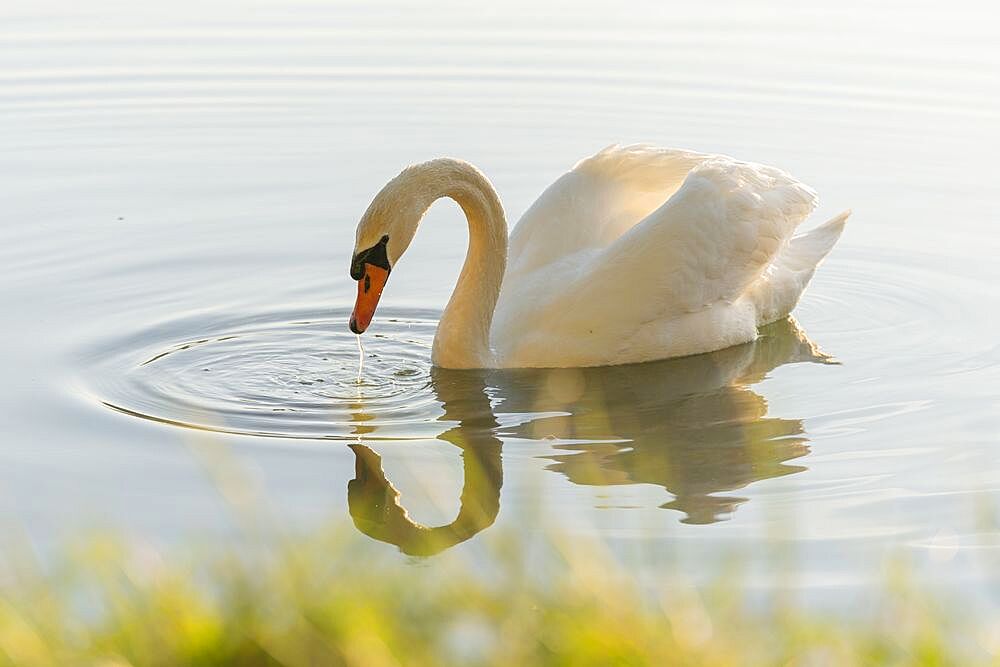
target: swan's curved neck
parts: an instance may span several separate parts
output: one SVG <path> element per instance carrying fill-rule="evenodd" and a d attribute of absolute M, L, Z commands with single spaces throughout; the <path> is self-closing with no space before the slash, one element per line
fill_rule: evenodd
<path fill-rule="evenodd" d="M 458 203 L 467 217 L 469 230 L 469 244 L 466 258 L 455 289 L 442 315 L 433 344 L 432 361 L 435 365 L 447 368 L 487 368 L 496 365 L 489 342 L 489 333 L 506 266 L 507 252 L 507 228 L 503 209 L 497 193 L 486 177 L 476 168 L 463 161 L 445 158 L 428 162 L 413 168 L 413 179 L 421 183 L 421 214 L 440 197 L 449 197 Z"/>

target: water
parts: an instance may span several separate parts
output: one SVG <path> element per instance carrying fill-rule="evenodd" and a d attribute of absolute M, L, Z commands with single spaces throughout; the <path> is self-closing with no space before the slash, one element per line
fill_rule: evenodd
<path fill-rule="evenodd" d="M 903 553 L 934 581 L 987 595 L 995 593 L 1000 430 L 995 157 L 1000 146 L 1000 59 L 991 7 L 985 4 L 841 3 L 835 8 L 753 2 L 667 9 L 655 3 L 622 10 L 573 3 L 478 9 L 463 4 L 335 5 L 327 3 L 179 3 L 153 7 L 100 3 L 10 3 L 3 7 L 0 102 L 3 222 L 0 226 L 0 428 L 0 508 L 44 545 L 98 524 L 166 545 L 236 535 L 229 508 L 194 450 L 225 447 L 292 530 L 350 517 L 374 548 L 421 554 L 477 548 L 481 535 L 506 528 L 530 537 L 551 527 L 607 539 L 640 575 L 668 566 L 699 574 L 735 547 L 754 554 L 754 576 L 813 596 L 848 598 L 876 578 L 885 555 Z M 360 385 L 356 343 L 345 325 L 356 287 L 347 275 L 355 224 L 373 194 L 404 165 L 443 154 L 467 158 L 494 180 L 512 222 L 561 171 L 607 144 L 634 140 L 722 153 L 781 166 L 816 188 L 823 199 L 817 222 L 851 206 L 856 211 L 839 246 L 822 267 L 791 321 L 770 327 L 757 343 L 700 357 L 613 369 L 456 373 L 430 369 L 429 342 L 464 255 L 465 231 L 456 205 L 437 204 L 389 284 L 367 342 Z"/>

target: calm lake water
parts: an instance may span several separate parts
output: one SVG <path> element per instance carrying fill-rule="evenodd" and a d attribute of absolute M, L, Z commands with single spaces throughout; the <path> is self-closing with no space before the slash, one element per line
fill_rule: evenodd
<path fill-rule="evenodd" d="M 489 531 L 516 531 L 531 539 L 552 528 L 606 540 L 640 577 L 667 567 L 701 577 L 735 548 L 751 555 L 754 582 L 791 587 L 813 600 L 850 599 L 880 577 L 884 558 L 903 554 L 934 582 L 991 597 L 1000 591 L 1000 310 L 996 156 L 1000 150 L 1000 47 L 990 6 L 959 3 L 838 3 L 823 9 L 792 2 L 614 6 L 528 3 L 478 10 L 465 3 L 336 4 L 324 2 L 6 3 L 0 11 L 0 174 L 0 368 L 0 509 L 7 525 L 24 526 L 39 544 L 53 544 L 94 526 L 113 526 L 158 544 L 230 540 L 239 533 L 212 469 L 234 465 L 288 527 L 304 531 L 350 517 L 376 550 L 423 554 L 451 548 L 473 554 Z M 445 154 L 468 159 L 494 180 L 512 224 L 545 186 L 580 159 L 611 143 L 639 141 L 732 155 L 785 168 L 821 193 L 817 223 L 850 206 L 855 211 L 841 242 L 819 271 L 791 321 L 768 327 L 756 343 L 703 356 L 613 369 L 458 373 L 431 370 L 428 345 L 465 253 L 465 225 L 455 204 L 436 204 L 390 283 L 367 341 L 364 382 L 357 386 L 357 349 L 346 323 L 356 286 L 347 275 L 355 225 L 373 194 L 406 164 Z"/>

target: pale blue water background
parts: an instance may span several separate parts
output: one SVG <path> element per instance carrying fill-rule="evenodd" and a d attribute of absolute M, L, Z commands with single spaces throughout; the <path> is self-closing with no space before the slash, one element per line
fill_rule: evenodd
<path fill-rule="evenodd" d="M 760 586 L 786 585 L 814 599 L 849 599 L 878 579 L 886 556 L 904 554 L 930 581 L 990 599 L 997 593 L 1000 379 L 996 154 L 1000 148 L 1000 58 L 994 10 L 988 3 L 842 3 L 824 8 L 801 3 L 621 4 L 527 3 L 478 9 L 466 3 L 12 3 L 0 9 L 0 368 L 0 514 L 44 545 L 107 524 L 157 544 L 228 541 L 239 533 L 204 461 L 225 451 L 260 490 L 285 525 L 305 531 L 348 517 L 348 483 L 355 475 L 355 443 L 370 445 L 415 520 L 445 524 L 458 513 L 463 471 L 454 433 L 503 452 L 497 521 L 454 549 L 474 551 L 487 530 L 539 535 L 550 527 L 608 540 L 641 576 L 668 567 L 699 577 L 734 547 L 753 554 Z M 744 350 L 636 371 L 431 382 L 427 344 L 465 252 L 464 224 L 455 205 L 438 204 L 394 273 L 368 346 L 367 386 L 354 387 L 356 349 L 345 323 L 355 288 L 347 273 L 355 223 L 375 191 L 405 164 L 450 154 L 476 163 L 496 183 L 512 223 L 546 185 L 579 159 L 610 143 L 635 141 L 721 152 L 783 167 L 821 192 L 817 222 L 849 206 L 856 211 L 840 244 L 819 272 L 795 314 L 814 351 L 786 326 Z M 121 411 L 236 432 L 227 436 L 139 418 Z"/>

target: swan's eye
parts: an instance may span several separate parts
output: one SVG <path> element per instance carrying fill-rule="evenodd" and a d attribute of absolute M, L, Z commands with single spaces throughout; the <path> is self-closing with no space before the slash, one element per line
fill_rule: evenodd
<path fill-rule="evenodd" d="M 388 235 L 384 235 L 376 245 L 356 253 L 352 260 L 350 274 L 353 279 L 359 281 L 365 276 L 364 264 L 370 264 L 384 269 L 389 272 L 390 268 L 387 253 L 387 244 L 389 239 Z"/>

